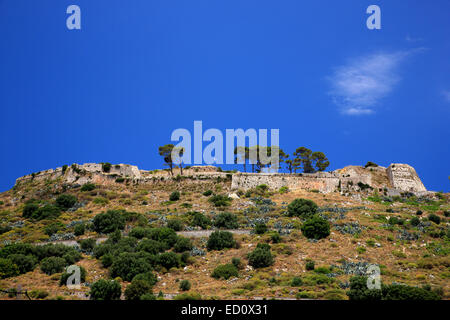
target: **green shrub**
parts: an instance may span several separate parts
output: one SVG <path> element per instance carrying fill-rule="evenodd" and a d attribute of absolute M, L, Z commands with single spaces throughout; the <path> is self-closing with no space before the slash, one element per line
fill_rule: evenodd
<path fill-rule="evenodd" d="M 90 298 L 92 300 L 120 300 L 121 292 L 121 286 L 117 281 L 113 280 L 109 281 L 110 280 L 101 279 L 91 285 Z"/>
<path fill-rule="evenodd" d="M 192 225 L 201 227 L 203 229 L 207 229 L 211 224 L 211 220 L 203 214 L 198 212 L 195 212 L 193 218 Z"/>
<path fill-rule="evenodd" d="M 130 231 L 128 235 L 137 239 L 141 239 L 147 236 L 148 232 L 148 229 L 143 227 L 135 227 Z"/>
<path fill-rule="evenodd" d="M 109 210 L 105 213 L 102 213 L 95 216 L 93 222 L 93 227 L 96 232 L 105 234 L 110 233 L 116 230 L 123 230 L 125 226 L 125 219 L 123 216 L 121 211 L 115 210 Z"/>
<path fill-rule="evenodd" d="M 42 248 L 34 246 L 30 244 L 26 243 L 13 243 L 15 244 L 10 244 L 0 248 L 0 258 L 7 258 L 9 255 L 16 254 L 31 255 L 38 256 L 38 252 L 42 250 Z"/>
<path fill-rule="evenodd" d="M 287 210 L 288 216 L 296 216 L 305 219 L 310 218 L 316 214 L 318 207 L 316 203 L 315 203 L 311 200 L 299 198 L 294 200 L 288 205 Z"/>
<path fill-rule="evenodd" d="M 77 262 L 82 259 L 81 253 L 75 250 L 71 250 L 64 254 L 62 257 L 66 262 L 66 264 L 73 264 Z"/>
<path fill-rule="evenodd" d="M 248 254 L 249 265 L 250 265 L 255 268 L 262 268 L 270 266 L 274 263 L 274 259 L 270 251 L 270 250 L 265 249 L 260 247 L 261 248 L 256 248 L 255 250 Z"/>
<path fill-rule="evenodd" d="M 137 249 L 137 251 L 144 251 L 154 255 L 165 251 L 167 247 L 167 245 L 158 241 L 157 241 L 150 239 L 144 239 L 138 244 Z"/>
<path fill-rule="evenodd" d="M 62 286 L 67 284 L 67 281 L 71 275 L 75 273 L 75 271 L 68 273 L 67 270 L 63 272 L 60 279 L 59 285 Z M 79 266 L 80 270 L 80 283 L 84 283 L 86 281 L 86 277 L 87 273 L 85 268 L 81 266 Z"/>
<path fill-rule="evenodd" d="M 42 207 L 38 207 L 36 211 L 35 211 L 31 214 L 30 218 L 35 220 L 52 219 L 59 217 L 61 213 L 61 211 L 59 207 L 54 205 L 48 204 Z"/>
<path fill-rule="evenodd" d="M 417 217 L 413 217 L 410 221 L 410 223 L 411 225 L 416 226 L 420 224 L 420 219 Z"/>
<path fill-rule="evenodd" d="M 428 217 L 428 219 L 431 221 L 437 224 L 440 224 L 441 220 L 440 217 L 432 213 L 432 215 L 431 213 Z"/>
<path fill-rule="evenodd" d="M 56 200 L 56 205 L 63 210 L 67 210 L 71 208 L 77 203 L 77 199 L 75 196 L 68 194 L 63 194 L 59 196 L 58 196 Z"/>
<path fill-rule="evenodd" d="M 49 293 L 47 291 L 43 290 L 33 290 L 29 292 L 29 296 L 34 299 L 44 299 L 49 296 Z"/>
<path fill-rule="evenodd" d="M 3 279 L 16 276 L 20 274 L 20 271 L 17 265 L 13 264 L 11 260 L 10 259 L 0 258 L 0 279 Z"/>
<path fill-rule="evenodd" d="M 118 183 L 123 183 L 126 179 L 123 177 L 119 177 L 115 179 L 115 182 Z"/>
<path fill-rule="evenodd" d="M 258 243 L 256 248 L 259 248 L 264 249 L 270 251 L 271 247 L 270 244 L 264 243 Z"/>
<path fill-rule="evenodd" d="M 240 258 L 234 257 L 233 257 L 231 261 L 234 266 L 238 269 L 242 269 L 243 267 L 243 265 Z"/>
<path fill-rule="evenodd" d="M 181 281 L 179 286 L 180 290 L 185 291 L 189 291 L 191 288 L 191 284 L 189 280 L 183 280 Z"/>
<path fill-rule="evenodd" d="M 229 206 L 232 200 L 231 198 L 230 198 L 226 195 L 215 195 L 211 197 L 207 200 L 210 202 L 216 207 L 224 207 Z"/>
<path fill-rule="evenodd" d="M 403 285 L 397 284 L 392 284 L 390 285 L 382 286 L 382 300 L 404 300 L 408 301 L 427 300 L 440 300 L 442 296 L 433 291 L 422 288 Z"/>
<path fill-rule="evenodd" d="M 305 267 L 307 271 L 314 270 L 315 268 L 315 262 L 311 260 L 308 260 L 306 263 Z"/>
<path fill-rule="evenodd" d="M 101 262 L 103 267 L 108 268 L 112 265 L 114 261 L 114 256 L 110 253 L 108 253 L 101 256 Z"/>
<path fill-rule="evenodd" d="M 232 248 L 236 246 L 236 243 L 233 237 L 233 234 L 229 232 L 225 231 L 214 231 L 209 237 L 207 242 L 207 246 L 208 250 L 221 250 L 225 248 Z"/>
<path fill-rule="evenodd" d="M 239 227 L 238 221 L 237 220 L 237 216 L 231 213 L 225 212 L 224 212 L 217 215 L 214 220 L 214 224 L 217 228 L 226 229 L 235 229 Z"/>
<path fill-rule="evenodd" d="M 152 286 L 147 282 L 143 280 L 133 280 L 130 285 L 128 285 L 124 293 L 125 295 L 126 300 L 140 300 L 141 296 L 145 295 L 146 294 L 152 293 Z"/>
<path fill-rule="evenodd" d="M 180 252 L 190 251 L 192 248 L 193 247 L 190 239 L 182 237 L 178 237 L 178 238 L 174 246 L 174 251 L 177 252 L 182 253 Z"/>
<path fill-rule="evenodd" d="M 146 272 L 136 275 L 133 279 L 133 281 L 138 280 L 146 281 L 150 286 L 154 286 L 157 282 L 157 279 L 155 275 L 151 272 Z"/>
<path fill-rule="evenodd" d="M 83 185 L 80 189 L 80 191 L 84 192 L 93 191 L 96 187 L 96 185 L 92 183 L 87 183 Z"/>
<path fill-rule="evenodd" d="M 165 227 L 161 227 L 163 228 L 154 228 L 150 229 L 148 235 L 146 236 L 150 239 L 163 243 L 168 247 L 166 248 L 171 248 L 176 242 L 178 238 L 176 232 L 172 229 Z"/>
<path fill-rule="evenodd" d="M 204 192 L 203 193 L 204 196 L 209 196 L 213 194 L 212 190 L 208 190 Z"/>
<path fill-rule="evenodd" d="M 370 161 L 368 161 L 365 166 L 365 168 L 372 167 L 377 167 L 379 166 L 375 163 Z"/>
<path fill-rule="evenodd" d="M 301 232 L 302 230 L 303 235 L 310 239 L 314 239 L 318 240 L 327 237 L 330 233 L 330 226 L 328 221 L 318 216 L 314 216 L 314 217 L 305 221 L 301 227 Z"/>
<path fill-rule="evenodd" d="M 171 193 L 169 197 L 169 200 L 172 201 L 178 201 L 180 198 L 180 193 L 179 191 L 175 191 Z"/>
<path fill-rule="evenodd" d="M 32 255 L 16 254 L 12 254 L 8 256 L 8 259 L 11 260 L 12 264 L 16 265 L 18 267 L 20 274 L 23 274 L 34 270 L 37 263 L 38 262 L 36 257 Z"/>
<path fill-rule="evenodd" d="M 320 274 L 329 274 L 333 271 L 329 268 L 324 266 L 320 266 L 322 267 L 315 268 L 314 272 Z"/>
<path fill-rule="evenodd" d="M 262 223 L 259 223 L 255 225 L 255 229 L 254 230 L 256 234 L 263 234 L 267 232 L 267 228 L 268 229 L 266 224 Z"/>
<path fill-rule="evenodd" d="M 381 284 L 381 289 L 368 289 L 367 284 L 367 277 L 363 276 L 355 276 L 350 279 L 350 289 L 347 293 L 350 300 L 406 300 L 410 301 L 421 300 L 439 300 L 442 298 L 438 291 L 432 291 L 430 287 L 422 288 L 396 284 L 387 285 Z"/>
<path fill-rule="evenodd" d="M 80 241 L 79 242 L 81 250 L 85 251 L 86 252 L 92 252 L 96 244 L 96 240 L 92 238 L 88 238 L 90 239 L 84 239 Z"/>
<path fill-rule="evenodd" d="M 39 207 L 36 203 L 32 202 L 30 202 L 26 204 L 25 205 L 22 212 L 22 216 L 25 218 L 32 218 L 32 217 L 36 212 L 39 208 Z"/>
<path fill-rule="evenodd" d="M 178 295 L 173 298 L 175 300 L 202 300 L 202 298 L 200 294 L 198 293 L 185 293 Z"/>
<path fill-rule="evenodd" d="M 0 226 L 0 235 L 1 235 L 12 230 L 13 229 L 9 226 Z"/>
<path fill-rule="evenodd" d="M 106 173 L 110 172 L 111 166 L 113 166 L 109 163 L 102 163 L 102 171 Z"/>
<path fill-rule="evenodd" d="M 286 186 L 281 187 L 278 191 L 280 194 L 284 194 L 288 192 L 289 192 L 289 188 Z"/>
<path fill-rule="evenodd" d="M 103 197 L 96 197 L 95 199 L 94 197 L 93 203 L 97 205 L 104 206 L 108 204 L 109 202 L 109 200 Z"/>
<path fill-rule="evenodd" d="M 232 264 L 226 264 L 224 265 L 220 265 L 216 267 L 211 275 L 214 278 L 218 279 L 222 278 L 226 280 L 227 280 L 231 277 L 238 277 L 238 269 Z"/>
<path fill-rule="evenodd" d="M 420 210 L 417 210 L 416 213 L 416 215 L 420 216 L 424 213 Z"/>
<path fill-rule="evenodd" d="M 40 260 L 49 257 L 63 257 L 67 255 L 71 255 L 78 258 L 82 258 L 80 254 L 75 248 L 61 244 L 48 244 L 41 246 L 36 246 L 30 250 L 25 247 L 19 248 L 20 253 L 27 252 L 27 251 L 34 255 Z"/>
<path fill-rule="evenodd" d="M 184 227 L 183 224 L 183 222 L 179 219 L 169 219 L 167 223 L 167 227 L 174 230 L 175 231 L 182 231 Z"/>
<path fill-rule="evenodd" d="M 63 272 L 64 268 L 67 264 L 65 259 L 58 257 L 50 257 L 43 259 L 41 262 L 41 270 L 48 275 L 53 275 L 51 274 Z"/>
<path fill-rule="evenodd" d="M 76 262 L 81 260 L 81 253 L 75 250 L 73 250 L 68 252 L 61 257 L 65 260 L 66 260 L 66 264 L 73 264 Z"/>
<path fill-rule="evenodd" d="M 49 236 L 51 236 L 64 228 L 64 225 L 60 222 L 56 222 L 46 226 L 44 229 L 44 233 Z"/>
<path fill-rule="evenodd" d="M 138 274 L 147 272 L 148 270 L 152 270 L 152 267 L 148 261 L 141 256 L 136 253 L 122 252 L 114 260 L 110 268 L 111 277 L 114 278 L 119 277 L 125 281 L 130 281 Z"/>
<path fill-rule="evenodd" d="M 291 281 L 291 286 L 294 287 L 298 287 L 303 285 L 303 282 L 301 278 L 299 277 L 294 277 Z"/>
<path fill-rule="evenodd" d="M 281 237 L 279 233 L 275 231 L 276 232 L 271 233 L 271 240 L 274 244 L 282 242 L 281 241 Z"/>
<path fill-rule="evenodd" d="M 143 295 L 140 298 L 140 300 L 157 300 L 157 297 L 152 293 L 147 293 Z"/>
<path fill-rule="evenodd" d="M 86 228 L 84 223 L 82 223 L 75 225 L 74 230 L 74 232 L 75 236 L 79 236 L 84 235 Z"/>
<path fill-rule="evenodd" d="M 169 270 L 169 269 L 179 267 L 181 262 L 180 260 L 180 256 L 173 252 L 166 252 L 159 254 L 157 257 L 157 264 Z"/>

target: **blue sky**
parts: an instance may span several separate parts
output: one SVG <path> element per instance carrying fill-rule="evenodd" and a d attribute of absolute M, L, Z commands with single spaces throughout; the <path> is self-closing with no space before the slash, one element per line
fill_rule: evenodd
<path fill-rule="evenodd" d="M 0 0 L 0 105 L 1 109 L 0 142 L 0 191 L 10 189 L 19 176 L 71 163 L 102 162 L 137 164 L 142 169 L 160 168 L 163 164 L 157 152 L 158 146 L 169 143 L 172 131 L 177 128 L 193 129 L 193 120 L 202 120 L 205 129 L 210 128 L 279 128 L 281 147 L 290 154 L 300 145 L 324 152 L 331 161 L 330 170 L 349 165 L 363 165 L 369 160 L 385 166 L 395 162 L 413 165 L 428 189 L 450 191 L 450 151 L 449 147 L 450 121 L 450 0 L 397 1 L 197 0 L 190 1 L 122 0 Z M 81 7 L 82 30 L 66 29 L 66 8 L 73 3 Z M 373 3 L 381 7 L 382 30 L 368 30 L 366 8 Z"/>

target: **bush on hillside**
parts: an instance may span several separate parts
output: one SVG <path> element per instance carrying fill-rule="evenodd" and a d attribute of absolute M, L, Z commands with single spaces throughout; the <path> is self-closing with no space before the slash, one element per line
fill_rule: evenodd
<path fill-rule="evenodd" d="M 137 254 L 128 252 L 124 252 L 119 254 L 112 264 L 110 269 L 111 277 L 119 277 L 125 281 L 131 281 L 136 275 L 152 270 L 152 267 L 148 261 Z"/>
<path fill-rule="evenodd" d="M 105 213 L 101 213 L 95 216 L 93 222 L 93 227 L 95 232 L 106 234 L 111 233 L 117 230 L 123 230 L 125 226 L 125 219 L 122 214 L 122 211 L 116 210 L 109 210 Z"/>
<path fill-rule="evenodd" d="M 260 247 L 261 248 L 256 248 L 255 250 L 248 254 L 249 265 L 250 265 L 255 268 L 262 268 L 270 266 L 274 263 L 274 259 L 271 253 L 271 251 Z"/>
<path fill-rule="evenodd" d="M 156 276 L 151 272 L 147 272 L 136 275 L 133 279 L 133 281 L 138 280 L 146 281 L 146 282 L 152 286 L 154 286 L 157 282 L 158 281 Z"/>
<path fill-rule="evenodd" d="M 169 219 L 167 223 L 167 227 L 174 230 L 175 231 L 182 231 L 184 227 L 183 222 L 179 219 Z"/>
<path fill-rule="evenodd" d="M 12 263 L 18 267 L 20 274 L 23 274 L 34 270 L 38 262 L 37 258 L 35 256 L 31 255 L 15 254 L 13 254 L 8 256 L 8 258 Z"/>
<path fill-rule="evenodd" d="M 193 227 L 194 226 L 197 226 L 203 229 L 207 229 L 211 224 L 211 219 L 208 218 L 208 217 L 201 213 L 197 212 L 195 212 L 194 215 L 192 222 Z"/>
<path fill-rule="evenodd" d="M 207 200 L 210 202 L 216 207 L 224 207 L 229 206 L 232 200 L 231 198 L 230 198 L 226 195 L 215 195 L 211 197 Z"/>
<path fill-rule="evenodd" d="M 223 279 L 227 280 L 232 277 L 237 277 L 238 275 L 238 270 L 235 265 L 231 264 L 223 264 L 225 265 L 220 265 L 216 267 L 211 275 L 214 278 L 219 279 L 223 278 Z"/>
<path fill-rule="evenodd" d="M 174 246 L 174 251 L 179 253 L 191 250 L 193 246 L 190 239 L 182 237 L 178 237 L 178 238 Z"/>
<path fill-rule="evenodd" d="M 288 216 L 296 216 L 301 218 L 304 219 L 310 218 L 316 214 L 318 207 L 316 203 L 315 203 L 311 200 L 299 198 L 294 200 L 288 205 L 287 210 Z"/>
<path fill-rule="evenodd" d="M 165 252 L 158 255 L 156 260 L 158 265 L 162 266 L 163 267 L 168 270 L 172 268 L 176 268 L 180 266 L 181 264 L 181 257 L 175 253 L 173 252 Z"/>
<path fill-rule="evenodd" d="M 268 229 L 266 224 L 262 223 L 258 223 L 257 225 L 256 223 L 254 230 L 256 234 L 262 234 L 266 233 Z"/>
<path fill-rule="evenodd" d="M 214 231 L 209 237 L 207 242 L 207 246 L 208 250 L 221 250 L 227 248 L 232 248 L 236 246 L 236 242 L 233 237 L 233 234 L 229 232 L 225 231 Z"/>
<path fill-rule="evenodd" d="M 235 229 L 239 227 L 238 221 L 236 215 L 228 212 L 224 212 L 217 215 L 214 220 L 214 226 L 218 228 L 225 229 Z"/>
<path fill-rule="evenodd" d="M 80 189 L 80 191 L 84 192 L 93 191 L 96 187 L 96 185 L 91 183 L 87 183 L 83 185 Z"/>
<path fill-rule="evenodd" d="M 301 227 L 302 234 L 306 237 L 310 239 L 314 239 L 318 240 L 326 237 L 329 236 L 330 232 L 330 225 L 328 221 L 318 216 L 314 216 L 314 217 L 305 221 Z"/>
<path fill-rule="evenodd" d="M 117 281 L 101 279 L 91 285 L 90 298 L 92 300 L 120 300 L 121 292 L 121 286 Z"/>
<path fill-rule="evenodd" d="M 77 224 L 74 228 L 74 232 L 75 236 L 79 236 L 84 235 L 86 228 L 84 223 L 79 223 L 81 224 Z"/>
<path fill-rule="evenodd" d="M 67 264 L 66 260 L 62 258 L 58 257 L 50 257 L 46 258 L 41 261 L 41 265 L 40 267 L 42 271 L 48 275 L 50 275 L 63 272 L 65 267 Z"/>
<path fill-rule="evenodd" d="M 189 291 L 191 288 L 191 284 L 189 280 L 182 280 L 180 283 L 179 287 L 181 291 Z"/>
<path fill-rule="evenodd" d="M 20 274 L 20 272 L 18 266 L 12 263 L 11 259 L 0 258 L 0 279 L 3 279 L 16 276 Z"/>
<path fill-rule="evenodd" d="M 58 196 L 56 200 L 56 205 L 63 210 L 67 210 L 71 208 L 77 203 L 77 199 L 75 196 L 68 194 L 61 194 L 63 195 Z"/>
<path fill-rule="evenodd" d="M 143 295 L 152 293 L 152 287 L 147 281 L 137 279 L 132 281 L 130 285 L 128 285 L 124 293 L 125 295 L 126 300 L 140 300 Z"/>
<path fill-rule="evenodd" d="M 180 193 L 179 191 L 175 191 L 171 193 L 169 197 L 169 200 L 172 201 L 178 201 L 180 198 Z"/>

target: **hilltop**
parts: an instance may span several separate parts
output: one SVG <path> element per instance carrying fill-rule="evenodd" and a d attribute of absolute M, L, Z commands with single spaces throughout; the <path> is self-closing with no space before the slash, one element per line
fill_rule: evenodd
<path fill-rule="evenodd" d="M 60 242 L 76 248 L 81 255 L 76 263 L 86 269 L 86 280 L 79 290 L 58 285 L 62 272 L 47 274 L 42 271 L 42 261 L 36 261 L 29 271 L 0 280 L 0 288 L 6 290 L 20 286 L 30 291 L 47 292 L 48 298 L 87 299 L 92 284 L 102 278 L 117 278 L 124 292 L 131 282 L 124 275 L 118 276 L 98 251 L 103 241 L 113 246 L 112 235 L 99 229 L 94 218 L 112 209 L 123 219 L 122 237 L 128 244 L 124 252 L 138 255 L 141 242 L 147 238 L 154 239 L 157 228 L 169 227 L 178 233 L 166 249 L 177 252 L 179 261 L 173 265 L 148 260 L 157 279 L 152 289 L 155 294 L 161 291 L 168 299 L 182 293 L 179 281 L 188 279 L 192 286 L 188 293 L 198 293 L 204 298 L 297 298 L 346 299 L 350 276 L 364 273 L 370 263 L 380 266 L 382 283 L 401 283 L 413 286 L 429 286 L 449 298 L 449 226 L 450 194 L 427 191 L 414 169 L 406 164 L 392 164 L 386 168 L 379 166 L 350 166 L 330 172 L 304 174 L 246 173 L 222 170 L 212 166 L 195 166 L 175 171 L 172 176 L 168 170 L 141 171 L 135 166 L 123 164 L 76 164 L 19 177 L 14 187 L 0 195 L 0 245 L 4 248 L 13 243 L 43 244 Z M 320 239 L 307 238 L 301 228 L 307 219 L 301 216 L 288 216 L 289 206 L 296 199 L 307 199 L 317 204 L 316 214 L 330 226 L 330 234 Z M 232 229 L 235 245 L 225 250 L 207 250 L 207 239 L 215 229 Z M 251 267 L 248 255 L 261 243 L 269 244 L 274 263 L 264 267 Z M 219 266 L 230 264 L 233 257 L 241 260 L 237 275 L 231 275 L 227 280 L 212 278 L 213 271 Z M 178 241 L 186 248 L 178 250 L 175 244 L 181 236 L 191 239 Z M 316 264 L 314 271 L 306 265 L 312 261 Z M 88 241 L 82 239 L 97 239 L 97 245 Z M 119 256 L 111 254 L 111 264 Z M 83 225 L 84 231 L 79 233 L 79 225 Z"/>

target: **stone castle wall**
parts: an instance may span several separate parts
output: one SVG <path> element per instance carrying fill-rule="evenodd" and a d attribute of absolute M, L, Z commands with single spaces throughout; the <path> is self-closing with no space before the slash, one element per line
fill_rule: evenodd
<path fill-rule="evenodd" d="M 387 174 L 392 185 L 394 189 L 405 191 L 416 192 L 422 192 L 427 191 L 425 187 L 416 172 L 414 168 L 406 164 L 391 164 L 387 169 Z"/>
<path fill-rule="evenodd" d="M 392 164 L 387 168 L 382 167 L 372 168 L 366 168 L 358 166 L 350 166 L 331 172 L 321 172 L 309 174 L 263 173 L 234 173 L 231 177 L 231 185 L 232 189 L 248 190 L 262 184 L 266 185 L 271 189 L 276 190 L 285 186 L 292 190 L 298 189 L 317 190 L 324 193 L 339 191 L 343 192 L 360 190 L 360 184 L 368 185 L 374 188 L 386 188 L 400 191 L 421 192 L 426 190 L 415 170 L 411 166 L 404 164 Z M 16 185 L 30 180 L 41 181 L 52 179 L 62 179 L 64 183 L 81 185 L 89 182 L 101 184 L 113 184 L 118 177 L 126 178 L 134 183 L 153 184 L 163 181 L 167 181 L 173 178 L 167 171 L 160 170 L 155 172 L 140 170 L 135 166 L 124 164 L 112 165 L 109 172 L 103 172 L 101 164 L 89 163 L 81 165 L 69 166 L 64 173 L 62 168 L 52 169 L 16 179 Z M 194 180 L 206 180 L 219 178 L 229 178 L 231 173 L 219 172 L 217 168 L 209 166 L 186 169 L 183 175 Z"/>

